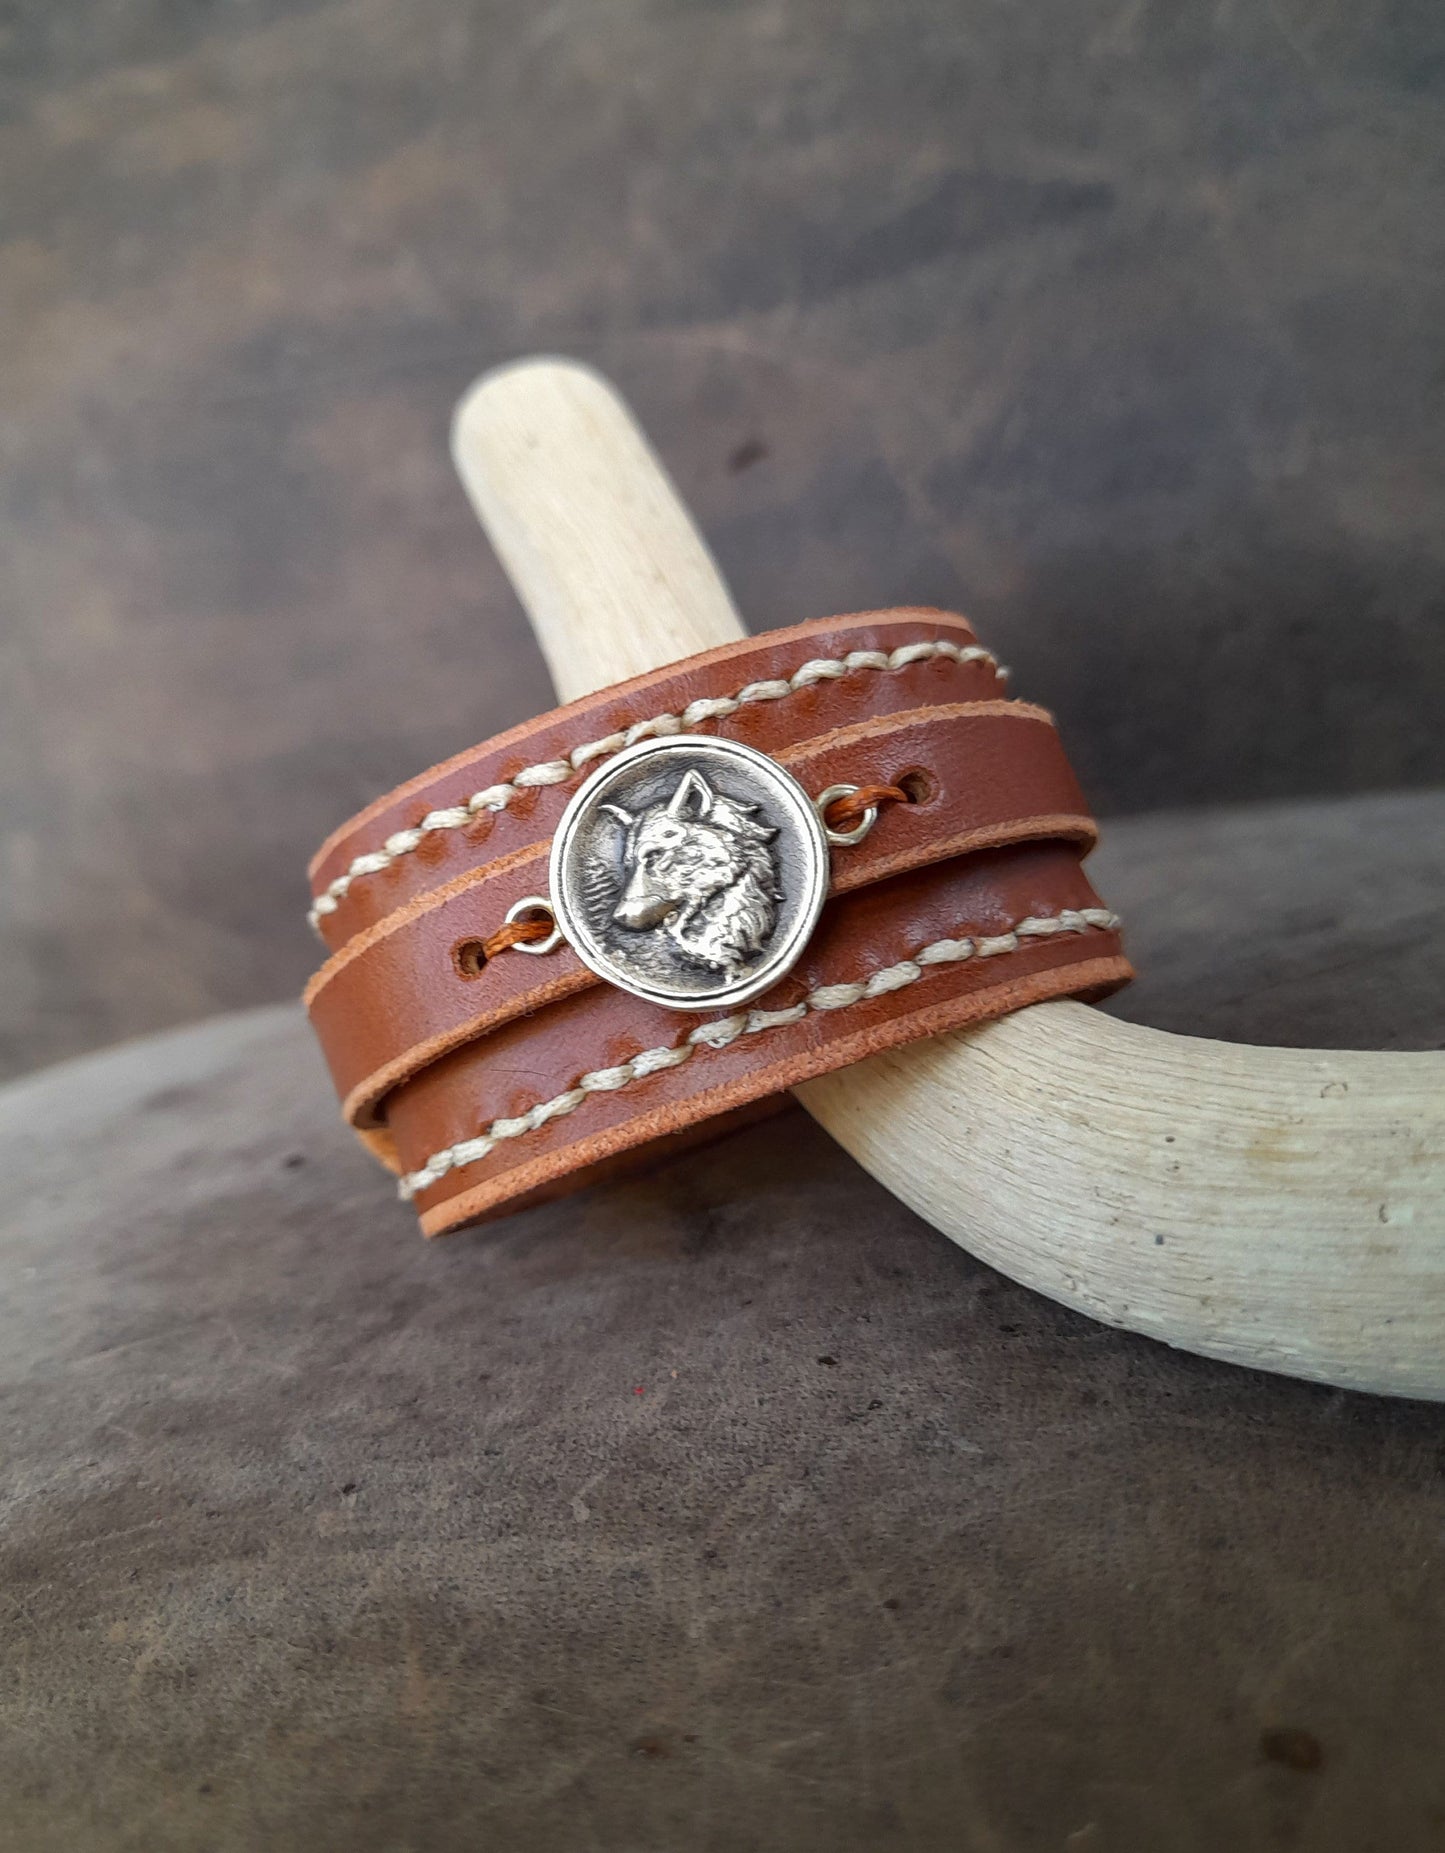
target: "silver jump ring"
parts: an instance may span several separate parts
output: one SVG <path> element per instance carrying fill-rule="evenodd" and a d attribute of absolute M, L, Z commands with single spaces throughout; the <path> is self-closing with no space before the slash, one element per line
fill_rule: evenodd
<path fill-rule="evenodd" d="M 564 935 L 556 922 L 556 917 L 548 897 L 535 895 L 521 898 L 505 912 L 504 921 L 508 924 L 516 923 L 523 914 L 544 913 L 553 923 L 553 931 L 545 938 L 536 942 L 516 942 L 510 949 L 514 951 L 539 956 L 551 953 L 562 943 Z"/>
<path fill-rule="evenodd" d="M 876 804 L 868 806 L 856 825 L 849 831 L 838 831 L 828 824 L 826 813 L 828 808 L 840 798 L 853 795 L 861 788 L 855 784 L 836 784 L 823 791 L 814 800 L 828 842 L 835 846 L 854 846 L 863 840 L 876 822 L 880 810 Z"/>

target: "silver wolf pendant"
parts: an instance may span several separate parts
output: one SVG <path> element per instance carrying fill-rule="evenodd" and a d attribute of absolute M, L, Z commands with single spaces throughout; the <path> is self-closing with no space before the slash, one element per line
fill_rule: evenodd
<path fill-rule="evenodd" d="M 774 927 L 781 898 L 774 842 L 779 832 L 751 815 L 759 808 L 716 791 L 703 774 L 692 768 L 684 773 L 670 798 L 635 814 L 612 802 L 599 806 L 624 827 L 623 864 L 626 885 L 611 917 L 617 924 L 637 933 L 661 929 L 688 961 L 732 978 L 765 946 Z"/>

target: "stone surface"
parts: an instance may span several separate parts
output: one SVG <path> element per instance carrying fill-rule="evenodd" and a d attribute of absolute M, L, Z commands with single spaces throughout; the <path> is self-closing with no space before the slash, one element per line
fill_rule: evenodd
<path fill-rule="evenodd" d="M 1249 1043 L 1302 1047 L 1429 1049 L 1445 1047 L 1445 966 L 1439 937 L 1445 914 L 1445 794 L 1445 790 L 1149 816 L 1112 822 L 1088 867 L 1103 896 L 1126 916 L 1129 949 L 1140 975 L 1110 1006 L 1116 1014 L 1166 1030 Z"/>
<path fill-rule="evenodd" d="M 459 1847 L 621 1853 L 1106 1848 L 1112 1853 L 1432 1853 L 1445 1837 L 1445 1586 L 1441 1412 L 1248 1374 L 1093 1325 L 1003 1280 L 909 1216 L 796 1112 L 650 1175 L 430 1246 L 341 1127 L 299 1013 L 285 1007 L 238 1015 L 65 1065 L 0 1090 L 0 1642 L 0 1847 L 7 1853 L 448 1853 Z M 1195 1032 L 1427 1047 L 1445 1041 L 1445 993 L 1426 956 L 1445 876 L 1445 797 L 1424 795 L 1121 822 L 1100 872 L 1151 972 L 1126 1007 Z"/>
<path fill-rule="evenodd" d="M 962 604 L 1015 665 L 1020 690 L 1057 707 L 1090 792 L 1107 812 L 1437 782 L 1443 779 L 1445 428 L 1438 414 L 1445 293 L 1445 11 L 1429 0 L 1281 0 L 1266 8 L 1080 0 L 961 6 L 946 0 L 611 0 L 542 6 L 535 0 L 69 0 L 6 9 L 0 53 L 8 214 L 0 241 L 0 530 L 7 566 L 0 652 L 0 1061 L 8 1072 L 169 1023 L 296 992 L 314 953 L 301 921 L 303 859 L 330 827 L 381 788 L 548 702 L 541 660 L 452 479 L 444 448 L 449 408 L 478 369 L 541 348 L 580 354 L 615 376 L 663 448 L 755 627 L 900 599 Z"/>

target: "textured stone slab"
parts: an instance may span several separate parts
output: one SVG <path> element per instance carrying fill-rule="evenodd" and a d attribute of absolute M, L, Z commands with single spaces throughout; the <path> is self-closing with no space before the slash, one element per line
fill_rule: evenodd
<path fill-rule="evenodd" d="M 795 1112 L 648 1177 L 428 1247 L 340 1126 L 299 1014 L 287 1006 L 231 1017 L 65 1065 L 0 1092 L 0 1643 L 0 1846 L 21 1853 L 496 1849 L 831 1853 L 974 1848 L 1427 1853 L 1445 1835 L 1445 1645 L 1440 1412 L 1252 1376 L 1090 1324 L 1003 1280 L 912 1219 Z M 1150 971 L 1130 1005 L 1176 1027 L 1402 1044 L 1445 1036 L 1436 931 L 1445 801 L 1429 795 L 1119 825 L 1103 873 Z"/>

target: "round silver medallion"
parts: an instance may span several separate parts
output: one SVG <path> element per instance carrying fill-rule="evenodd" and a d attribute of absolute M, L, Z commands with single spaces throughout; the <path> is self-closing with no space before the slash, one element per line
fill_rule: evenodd
<path fill-rule="evenodd" d="M 803 787 L 778 763 L 750 746 L 705 736 L 684 735 L 636 744 L 607 761 L 575 793 L 556 830 L 550 860 L 551 901 L 557 924 L 584 963 L 605 980 L 651 1002 L 686 1010 L 742 1003 L 758 996 L 787 972 L 807 944 L 828 891 L 829 855 L 821 820 Z"/>

